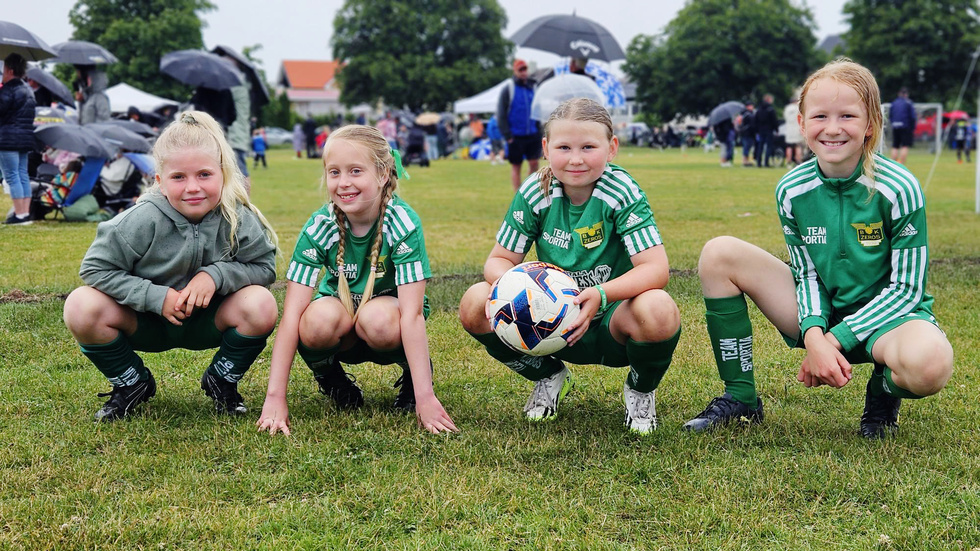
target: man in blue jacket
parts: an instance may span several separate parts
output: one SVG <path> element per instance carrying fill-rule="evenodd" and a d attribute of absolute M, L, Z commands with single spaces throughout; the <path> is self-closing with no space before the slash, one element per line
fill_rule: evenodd
<path fill-rule="evenodd" d="M 904 165 L 906 161 L 908 150 L 913 142 L 916 117 L 914 106 L 908 96 L 908 90 L 903 87 L 891 104 L 889 114 L 890 124 L 892 128 L 893 140 L 891 158 Z"/>
<path fill-rule="evenodd" d="M 508 145 L 507 157 L 511 165 L 511 177 L 513 189 L 517 191 L 520 185 L 521 166 L 524 159 L 528 160 L 529 174 L 537 171 L 542 152 L 541 135 L 537 121 L 531 119 L 531 105 L 533 100 L 535 82 L 528 77 L 528 65 L 524 60 L 515 59 L 513 63 L 513 77 L 502 90 L 498 100 L 496 118 L 501 132 Z"/>

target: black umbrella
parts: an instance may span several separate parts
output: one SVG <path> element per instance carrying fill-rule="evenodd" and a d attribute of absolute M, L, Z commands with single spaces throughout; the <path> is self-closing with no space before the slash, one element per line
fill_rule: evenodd
<path fill-rule="evenodd" d="M 88 157 L 110 158 L 114 155 L 116 149 L 93 130 L 85 126 L 70 124 L 49 124 L 35 128 L 35 136 L 42 142 L 51 147 L 73 152 Z"/>
<path fill-rule="evenodd" d="M 722 122 L 727 119 L 728 120 L 734 119 L 745 108 L 743 103 L 735 101 L 727 101 L 713 108 L 708 117 L 708 126 L 713 126 Z"/>
<path fill-rule="evenodd" d="M 226 46 L 218 45 L 212 51 L 213 53 L 229 57 L 235 60 L 238 64 L 239 68 L 248 79 L 251 85 L 250 94 L 251 106 L 254 114 L 257 114 L 257 109 L 269 103 L 270 97 L 267 87 L 261 74 L 251 61 L 234 50 Z"/>
<path fill-rule="evenodd" d="M 119 61 L 113 54 L 103 47 L 97 44 L 85 41 L 77 40 L 71 40 L 54 45 L 53 48 L 57 53 L 57 58 L 52 61 L 80 65 L 86 65 L 109 64 Z"/>
<path fill-rule="evenodd" d="M 151 126 L 143 122 L 131 119 L 110 119 L 99 124 L 111 125 L 120 127 L 146 138 L 154 137 L 158 134 Z"/>
<path fill-rule="evenodd" d="M 18 53 L 29 61 L 38 61 L 55 57 L 56 53 L 42 40 L 31 32 L 12 22 L 0 21 L 0 60 L 12 53 Z"/>
<path fill-rule="evenodd" d="M 55 76 L 42 70 L 38 67 L 31 67 L 25 73 L 26 78 L 35 82 L 40 86 L 45 89 L 56 99 L 70 106 L 74 106 L 75 102 L 74 98 L 67 86 Z"/>
<path fill-rule="evenodd" d="M 612 34 L 601 25 L 589 19 L 573 15 L 550 15 L 539 17 L 526 24 L 510 38 L 518 46 L 548 51 L 565 57 L 597 59 L 608 61 L 626 58 L 624 52 Z"/>
<path fill-rule="evenodd" d="M 111 144 L 119 148 L 134 152 L 143 153 L 149 152 L 152 146 L 147 139 L 140 135 L 119 125 L 105 122 L 101 123 L 95 123 L 86 125 L 87 128 L 93 130 Z"/>
<path fill-rule="evenodd" d="M 224 90 L 243 84 L 241 73 L 232 67 L 231 64 L 216 54 L 199 50 L 181 50 L 168 53 L 161 58 L 160 65 L 160 71 L 188 85 L 216 90 Z"/>

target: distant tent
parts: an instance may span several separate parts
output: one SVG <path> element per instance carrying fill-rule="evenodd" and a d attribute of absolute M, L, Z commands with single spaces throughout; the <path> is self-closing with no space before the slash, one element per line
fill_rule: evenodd
<path fill-rule="evenodd" d="M 111 108 L 114 113 L 125 113 L 131 105 L 143 112 L 149 112 L 159 107 L 166 105 L 179 106 L 179 102 L 161 97 L 142 91 L 125 83 L 121 83 L 117 85 L 107 89 L 106 93 L 109 98 Z"/>
<path fill-rule="evenodd" d="M 454 103 L 454 113 L 458 114 L 479 113 L 494 113 L 496 110 L 497 102 L 502 89 L 510 79 L 508 78 L 491 88 L 470 97 L 459 100 Z"/>

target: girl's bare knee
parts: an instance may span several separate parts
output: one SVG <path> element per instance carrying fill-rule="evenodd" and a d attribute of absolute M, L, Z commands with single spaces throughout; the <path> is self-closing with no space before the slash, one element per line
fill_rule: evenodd
<path fill-rule="evenodd" d="M 662 290 L 656 289 L 644 292 L 630 300 L 629 307 L 635 326 L 632 336 L 633 340 L 643 342 L 658 342 L 666 340 L 675 335 L 680 327 L 680 315 L 678 307 L 669 294 Z"/>
<path fill-rule="evenodd" d="M 488 284 L 481 282 L 470 287 L 464 294 L 461 300 L 459 310 L 459 318 L 462 325 L 465 330 L 472 333 L 483 333 L 487 323 L 485 312 L 486 302 L 490 292 L 490 288 Z"/>

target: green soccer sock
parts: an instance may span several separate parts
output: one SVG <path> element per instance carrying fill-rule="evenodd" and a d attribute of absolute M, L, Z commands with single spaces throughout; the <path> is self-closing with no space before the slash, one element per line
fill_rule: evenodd
<path fill-rule="evenodd" d="M 115 340 L 105 344 L 80 344 L 81 351 L 109 381 L 114 386 L 128 386 L 149 378 L 149 372 L 139 355 L 136 354 L 128 338 L 121 331 Z"/>
<path fill-rule="evenodd" d="M 222 378 L 231 383 L 238 383 L 254 362 L 257 357 L 265 348 L 269 334 L 258 336 L 248 336 L 242 335 L 234 328 L 229 328 L 223 333 L 221 345 L 215 354 L 206 372 Z"/>
<path fill-rule="evenodd" d="M 550 356 L 528 356 L 512 350 L 500 341 L 494 332 L 481 335 L 470 333 L 477 341 L 484 345 L 489 355 L 505 364 L 510 369 L 531 381 L 538 381 L 558 373 L 564 366 L 562 362 Z"/>
<path fill-rule="evenodd" d="M 923 396 L 918 395 L 896 385 L 892 379 L 893 373 L 891 369 L 885 367 L 882 376 L 884 380 L 884 385 L 877 388 L 881 388 L 890 395 L 897 398 L 916 399 L 921 399 Z"/>
<path fill-rule="evenodd" d="M 744 294 L 731 297 L 719 298 L 705 298 L 706 312 L 706 323 L 720 378 L 724 381 L 726 391 L 736 400 L 755 408 L 757 403 L 757 396 L 754 379 L 752 349 L 752 329 Z"/>
<path fill-rule="evenodd" d="M 648 343 L 644 342 L 637 342 L 631 339 L 627 340 L 626 349 L 628 358 L 630 362 L 629 374 L 627 378 L 627 385 L 634 390 L 641 392 L 651 392 L 657 388 L 670 365 L 673 353 L 678 343 L 681 332 L 680 328 L 673 336 L 664 341 Z"/>
<path fill-rule="evenodd" d="M 340 349 L 339 345 L 326 349 L 313 349 L 308 347 L 299 340 L 297 348 L 298 353 L 316 377 L 324 375 L 329 372 L 333 362 L 334 357 Z"/>

